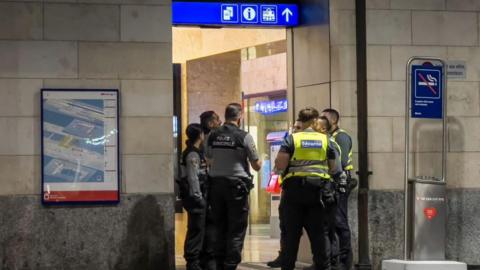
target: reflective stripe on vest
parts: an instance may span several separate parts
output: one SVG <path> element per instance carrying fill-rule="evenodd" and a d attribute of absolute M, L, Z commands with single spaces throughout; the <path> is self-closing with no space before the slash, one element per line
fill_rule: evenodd
<path fill-rule="evenodd" d="M 289 163 L 289 168 L 287 173 L 284 178 L 285 179 L 296 176 L 301 177 L 319 177 L 325 179 L 330 179 L 330 176 L 328 172 L 327 153 L 328 143 L 328 137 L 323 134 L 315 132 L 299 132 L 292 135 L 295 149 Z"/>
<path fill-rule="evenodd" d="M 348 160 L 347 160 L 345 168 L 342 168 L 346 171 L 350 171 L 354 169 L 353 164 L 353 157 L 352 159 L 353 153 L 352 149 L 350 149 L 350 151 L 348 155 Z M 348 135 L 350 138 L 350 136 L 345 130 L 341 129 L 337 129 L 332 135 L 332 136 L 336 142 L 336 138 L 339 133 L 344 133 Z M 343 165 L 343 160 L 342 163 Z M 340 155 L 341 157 L 341 154 Z"/>

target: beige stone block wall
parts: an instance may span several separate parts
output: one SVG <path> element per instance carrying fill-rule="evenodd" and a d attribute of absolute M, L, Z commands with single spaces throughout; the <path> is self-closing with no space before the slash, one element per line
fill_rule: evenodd
<path fill-rule="evenodd" d="M 241 91 L 246 95 L 250 94 L 274 91 L 283 90 L 287 90 L 287 57 L 286 53 L 281 53 L 270 56 L 262 57 L 254 59 L 242 61 L 241 64 Z"/>
<path fill-rule="evenodd" d="M 225 108 L 227 104 L 234 102 L 241 103 L 241 82 L 240 78 L 241 70 L 241 55 L 240 51 L 233 51 L 199 59 L 188 61 L 186 65 L 187 69 L 188 115 L 188 123 L 198 123 L 200 114 L 205 111 L 213 110 L 217 112 L 223 122 Z"/>
<path fill-rule="evenodd" d="M 331 83 L 331 106 L 341 112 L 341 117 L 352 117 L 357 115 L 357 86 L 355 81 L 339 81 Z"/>
<path fill-rule="evenodd" d="M 476 11 L 480 11 L 480 2 L 479 2 L 475 0 L 446 0 L 446 8 L 449 10 Z"/>
<path fill-rule="evenodd" d="M 389 117 L 369 117 L 368 122 L 368 149 L 369 153 L 373 153 L 384 152 L 389 153 L 393 151 L 393 140 L 392 119 Z"/>
<path fill-rule="evenodd" d="M 165 192 L 165 190 L 173 190 L 174 181 L 163 181 L 168 176 L 164 173 L 170 171 L 173 166 L 175 158 L 174 155 L 128 155 L 124 157 L 123 167 L 124 175 L 124 180 L 126 187 L 126 193 L 141 193 L 147 191 L 154 193 L 158 193 Z"/>
<path fill-rule="evenodd" d="M 448 115 L 453 116 L 472 116 L 472 117 L 480 115 L 480 87 L 479 82 L 450 81 L 448 85 Z"/>
<path fill-rule="evenodd" d="M 150 116 L 165 117 L 170 117 L 173 113 L 173 82 L 170 80 L 121 80 L 122 96 L 122 111 L 124 116 L 142 116 L 146 117 Z"/>
<path fill-rule="evenodd" d="M 0 41 L 0 68 L 0 78 L 76 78 L 78 75 L 78 46 L 76 42 L 71 42 L 57 41 L 53 42 L 41 41 Z"/>
<path fill-rule="evenodd" d="M 480 47 L 448 47 L 448 59 L 465 61 L 467 65 L 466 77 L 466 81 L 480 81 Z"/>
<path fill-rule="evenodd" d="M 330 49 L 328 39 L 329 41 L 329 30 L 327 25 L 324 26 L 304 27 L 295 28 L 293 37 L 294 47 L 293 56 L 294 54 L 294 81 L 296 87 L 303 86 L 314 85 L 329 82 L 330 80 Z"/>
<path fill-rule="evenodd" d="M 82 42 L 79 46 L 79 76 L 82 78 L 106 78 L 137 79 L 171 79 L 172 75 L 171 52 L 171 43 L 165 43 L 92 43 Z"/>
<path fill-rule="evenodd" d="M 170 0 L 74 0 L 48 1 L 38 0 L 34 1 L 4 1 L 0 3 L 0 172 L 1 195 L 40 195 L 40 88 L 101 89 L 119 89 L 121 97 L 121 122 L 122 192 L 133 193 L 173 193 L 172 82 L 172 59 L 170 12 Z"/>
<path fill-rule="evenodd" d="M 43 88 L 55 88 L 78 89 L 88 89 L 92 88 L 115 89 L 120 89 L 120 81 L 113 79 L 43 79 Z"/>
<path fill-rule="evenodd" d="M 405 0 L 393 0 L 389 1 L 371 0 L 367 4 L 368 59 L 369 123 L 369 133 L 370 169 L 374 172 L 370 179 L 372 189 L 403 189 L 403 162 L 405 147 L 405 72 L 407 60 L 413 56 L 424 56 L 439 57 L 446 60 L 461 60 L 467 62 L 467 72 L 466 79 L 451 79 L 448 84 L 448 123 L 449 127 L 447 179 L 449 187 L 468 188 L 478 187 L 473 175 L 478 174 L 479 152 L 478 138 L 480 117 L 480 72 L 479 27 L 478 12 L 480 8 L 478 1 L 461 0 L 427 0 L 423 1 Z M 412 174 L 421 175 L 438 175 L 441 170 L 440 163 L 441 136 L 439 123 L 434 121 L 416 120 L 411 123 L 410 145 Z"/>
<path fill-rule="evenodd" d="M 171 23 L 171 12 L 169 6 L 121 6 L 121 40 L 124 41 L 153 42 L 170 42 L 172 38 L 172 28 L 163 27 Z"/>
<path fill-rule="evenodd" d="M 418 10 L 443 10 L 445 7 L 445 0 L 424 0 L 420 1 L 414 0 L 391 0 L 391 8 L 394 9 Z"/>
<path fill-rule="evenodd" d="M 367 21 L 367 42 L 370 44 L 411 44 L 411 11 L 395 10 L 378 10 L 372 11 L 368 10 L 366 19 Z"/>
<path fill-rule="evenodd" d="M 405 81 L 374 81 L 372 80 L 368 82 L 368 115 L 372 117 L 389 116 L 405 116 Z"/>
<path fill-rule="evenodd" d="M 41 40 L 43 36 L 42 21 L 43 18 L 42 13 L 42 5 L 38 3 L 12 3 L 4 2 L 0 4 L 0 39 L 20 39 Z"/>
<path fill-rule="evenodd" d="M 391 47 L 382 45 L 372 45 L 367 47 L 367 79 L 372 80 L 387 81 L 392 79 L 391 51 Z"/>
<path fill-rule="evenodd" d="M 352 138 L 354 157 L 354 166 L 358 164 L 357 159 L 358 146 L 357 133 L 357 94 L 356 71 L 356 39 L 355 16 L 355 1 L 330 1 L 330 12 L 331 36 L 332 38 L 330 47 L 331 53 L 331 107 L 339 111 L 341 116 L 339 124 L 341 128 L 346 130 Z M 382 7 L 384 0 L 368 0 L 366 5 L 371 6 Z"/>
<path fill-rule="evenodd" d="M 295 103 L 295 115 L 298 115 L 298 113 L 302 108 L 309 107 L 313 107 L 320 111 L 330 107 L 330 83 L 323 83 L 325 84 L 311 85 L 313 86 L 297 87 L 295 90 L 295 96 L 296 94 Z"/>
<path fill-rule="evenodd" d="M 405 161 L 403 153 L 369 153 L 369 167 L 373 174 L 369 177 L 370 183 L 370 189 L 376 190 L 389 189 L 404 189 L 404 169 L 403 165 Z M 393 165 L 391 164 L 396 164 L 397 166 Z"/>
<path fill-rule="evenodd" d="M 18 116 L 28 117 L 39 116 L 40 104 L 39 105 L 40 89 L 43 85 L 42 79 L 0 79 L 0 96 L 2 97 L 0 100 L 0 115 L 9 117 Z"/>
<path fill-rule="evenodd" d="M 337 46 L 331 46 L 331 73 L 332 71 L 331 78 L 332 81 L 356 81 L 356 45 L 339 45 Z"/>
<path fill-rule="evenodd" d="M 390 6 L 390 0 L 366 0 L 366 5 L 367 9 L 388 9 Z"/>
<path fill-rule="evenodd" d="M 412 15 L 413 44 L 424 45 L 439 45 L 462 46 L 473 46 L 478 45 L 478 28 L 477 13 L 473 12 L 443 12 L 437 11 L 433 12 L 427 11 L 414 11 Z"/>
<path fill-rule="evenodd" d="M 184 63 L 190 60 L 242 49 L 252 46 L 256 46 L 286 39 L 286 30 L 281 28 L 277 29 L 249 28 L 225 28 L 215 29 L 192 27 L 174 27 L 172 31 L 173 42 L 175 45 L 173 48 L 173 63 Z"/>
<path fill-rule="evenodd" d="M 118 10 L 118 6 L 108 5 L 90 5 L 68 4 L 51 4 L 44 7 L 44 28 L 45 40 L 80 40 L 103 41 L 118 41 L 120 28 L 119 24 L 120 16 Z"/>
<path fill-rule="evenodd" d="M 330 28 L 331 45 L 350 45 L 355 44 L 356 40 L 355 21 L 355 10 L 339 10 L 331 13 L 330 22 L 331 27 Z"/>

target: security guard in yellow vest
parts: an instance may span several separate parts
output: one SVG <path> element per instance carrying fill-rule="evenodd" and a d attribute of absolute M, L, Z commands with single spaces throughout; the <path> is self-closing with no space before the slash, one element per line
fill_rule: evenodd
<path fill-rule="evenodd" d="M 325 237 L 327 228 L 326 226 L 329 222 L 328 217 L 335 208 L 335 193 L 330 174 L 335 168 L 336 153 L 327 135 L 316 132 L 312 127 L 319 116 L 318 110 L 312 108 L 306 108 L 300 111 L 298 118 L 303 124 L 305 129 L 301 132 L 295 133 L 286 138 L 275 161 L 276 172 L 283 172 L 284 180 L 282 185 L 283 193 L 281 204 L 285 230 L 285 248 L 282 252 L 282 270 L 294 270 L 302 229 L 305 228 L 311 243 L 314 261 L 317 269 L 330 269 L 330 250 L 329 243 Z"/>
<path fill-rule="evenodd" d="M 349 270 L 352 268 L 353 260 L 353 256 L 351 244 L 351 233 L 348 220 L 348 198 L 350 193 L 356 186 L 356 180 L 351 177 L 351 171 L 353 170 L 352 157 L 352 140 L 346 131 L 339 128 L 338 124 L 340 116 L 337 110 L 331 109 L 327 109 L 322 112 L 322 116 L 326 116 L 331 125 L 330 132 L 331 135 L 340 148 L 341 156 L 342 170 L 346 173 L 337 179 L 337 185 L 339 189 L 337 200 L 337 208 L 335 216 L 335 224 L 334 229 L 330 234 L 330 238 L 332 249 L 332 263 L 333 265 L 337 264 L 337 269 L 342 270 Z"/>

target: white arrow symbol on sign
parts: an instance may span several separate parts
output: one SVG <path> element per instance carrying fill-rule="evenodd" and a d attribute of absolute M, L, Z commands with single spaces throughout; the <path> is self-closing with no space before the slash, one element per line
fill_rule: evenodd
<path fill-rule="evenodd" d="M 282 12 L 282 16 L 285 16 L 286 22 L 289 22 L 290 16 L 294 15 L 293 14 L 292 11 L 288 8 L 287 8 Z"/>

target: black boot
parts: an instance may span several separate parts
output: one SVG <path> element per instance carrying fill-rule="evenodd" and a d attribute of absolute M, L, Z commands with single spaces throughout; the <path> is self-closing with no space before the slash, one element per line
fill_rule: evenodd
<path fill-rule="evenodd" d="M 203 270 L 198 261 L 193 261 L 195 262 L 187 262 L 186 269 L 187 270 Z"/>
<path fill-rule="evenodd" d="M 303 270 L 315 270 L 316 269 L 315 264 L 313 264 L 307 267 L 303 268 Z"/>
<path fill-rule="evenodd" d="M 272 268 L 280 268 L 281 266 L 281 253 L 279 250 L 279 254 L 277 258 L 272 261 L 267 262 L 267 266 L 271 267 Z"/>

